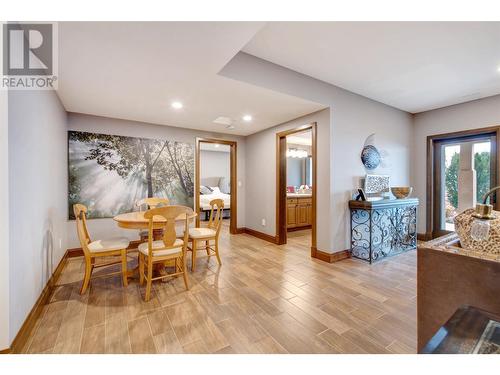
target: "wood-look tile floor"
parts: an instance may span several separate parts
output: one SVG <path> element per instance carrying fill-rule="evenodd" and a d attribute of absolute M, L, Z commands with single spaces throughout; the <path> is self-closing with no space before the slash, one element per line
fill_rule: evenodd
<path fill-rule="evenodd" d="M 64 269 L 50 303 L 46 305 L 23 351 L 30 353 L 416 353 L 416 252 L 412 251 L 371 265 L 357 259 L 348 259 L 331 265 L 309 257 L 310 231 L 291 232 L 287 246 L 277 246 L 245 234 L 229 235 L 226 225 L 221 236 L 221 253 L 223 265 L 219 267 L 215 259 L 198 258 L 196 273 L 189 273 L 190 290 L 186 291 L 181 277 L 164 283 L 155 282 L 151 302 L 143 302 L 144 287 L 139 287 L 136 280 L 132 280 L 127 288 L 122 288 L 119 276 L 93 280 L 89 292 L 80 297 L 79 289 L 83 274 L 83 258 L 71 258 Z M 133 266 L 135 261 L 131 259 L 129 266 Z"/>

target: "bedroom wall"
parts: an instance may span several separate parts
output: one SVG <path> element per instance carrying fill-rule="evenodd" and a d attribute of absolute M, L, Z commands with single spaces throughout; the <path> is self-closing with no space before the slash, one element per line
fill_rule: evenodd
<path fill-rule="evenodd" d="M 317 220 L 325 227 L 318 228 L 318 236 L 323 239 L 318 245 L 319 250 L 332 253 L 350 248 L 349 217 L 347 204 L 353 189 L 359 184 L 359 179 L 366 173 L 360 161 L 360 153 L 366 137 L 372 133 L 376 133 L 377 146 L 388 154 L 385 167 L 377 169 L 376 173 L 391 175 L 391 185 L 406 185 L 410 183 L 410 163 L 412 147 L 412 115 L 294 71 L 247 54 L 239 52 L 222 70 L 221 75 L 290 95 L 323 104 L 331 110 L 327 128 L 324 132 L 327 138 L 318 135 L 318 159 L 329 166 L 317 174 L 328 181 L 325 186 L 328 192 L 320 205 L 322 211 Z M 266 214 L 273 215 L 275 194 L 274 190 L 270 189 L 266 193 L 266 204 L 272 204 L 273 208 L 268 208 Z M 261 166 L 272 164 L 269 168 L 274 170 L 274 162 L 269 164 L 269 159 L 260 158 Z M 261 143 L 274 150 L 274 140 L 269 139 Z M 253 222 L 257 230 L 262 230 L 260 223 Z M 247 196 L 255 197 L 257 193 L 249 191 Z M 251 218 L 250 212 L 247 212 L 247 225 Z M 261 180 L 258 184 L 267 184 L 269 180 Z M 268 132 L 266 137 L 274 139 L 272 134 Z M 253 154 L 248 147 L 248 155 Z M 266 233 L 270 233 L 269 226 Z"/>
<path fill-rule="evenodd" d="M 237 224 L 239 228 L 245 226 L 245 193 L 246 189 L 245 182 L 245 153 L 246 155 L 245 146 L 246 142 L 244 137 L 200 131 L 169 126 L 158 125 L 132 121 L 95 116 L 76 113 L 68 113 L 68 125 L 67 130 L 71 130 L 136 137 L 157 138 L 170 139 L 194 144 L 196 137 L 216 138 L 237 141 L 237 158 L 238 172 L 237 181 L 241 181 L 241 186 L 237 186 L 238 200 L 238 211 Z M 137 231 L 118 228 L 115 222 L 110 218 L 108 219 L 93 219 L 88 221 L 89 230 L 93 238 L 102 238 L 114 236 L 125 236 L 131 239 L 137 239 Z M 73 248 L 80 247 L 77 237 L 74 221 L 67 220 L 68 242 L 68 247 Z"/>
<path fill-rule="evenodd" d="M 202 179 L 208 177 L 224 177 L 230 182 L 230 153 L 228 152 L 217 151 L 201 150 L 200 155 L 200 178 Z"/>
<path fill-rule="evenodd" d="M 10 322 L 10 341 L 12 341 L 40 295 L 50 276 L 66 251 L 67 173 L 66 113 L 56 94 L 52 91 L 9 91 L 8 106 L 9 127 L 8 132 L 9 188 L 9 232 Z"/>
<path fill-rule="evenodd" d="M 482 99 L 417 114 L 414 117 L 414 134 L 413 138 L 415 153 L 414 153 L 412 169 L 413 173 L 412 184 L 414 188 L 415 194 L 420 200 L 418 230 L 419 233 L 425 233 L 426 229 L 426 170 L 427 136 L 471 129 L 495 126 L 500 125 L 500 95 Z"/>

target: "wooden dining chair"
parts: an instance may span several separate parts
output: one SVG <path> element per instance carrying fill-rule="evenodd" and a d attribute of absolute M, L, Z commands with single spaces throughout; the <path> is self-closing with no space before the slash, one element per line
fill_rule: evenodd
<path fill-rule="evenodd" d="M 141 199 L 136 202 L 136 206 L 140 208 L 139 209 L 141 212 L 143 206 L 147 206 L 147 209 L 151 209 L 156 208 L 160 206 L 165 206 L 169 205 L 169 199 L 165 198 L 162 198 L 152 197 L 150 198 L 145 198 Z"/>
<path fill-rule="evenodd" d="M 197 251 L 204 250 L 206 251 L 208 257 L 215 255 L 219 264 L 222 265 L 219 253 L 219 236 L 222 224 L 222 216 L 224 207 L 224 203 L 222 199 L 215 199 L 209 202 L 211 208 L 210 215 L 207 227 L 189 228 L 189 241 L 192 245 L 187 247 L 187 251 L 192 251 L 192 260 L 191 269 L 193 273 L 195 271 L 196 263 Z M 198 247 L 199 242 L 204 242 L 204 246 Z"/>
<path fill-rule="evenodd" d="M 166 206 L 148 210 L 143 216 L 149 220 L 148 231 L 148 242 L 138 245 L 139 255 L 139 264 L 140 286 L 146 281 L 146 286 L 145 301 L 149 301 L 151 292 L 152 281 L 169 277 L 177 276 L 182 274 L 186 288 L 189 289 L 186 271 L 186 251 L 188 240 L 188 228 L 189 216 L 192 212 L 191 208 L 183 206 Z M 164 263 L 173 259 L 175 268 L 173 273 L 167 273 L 153 278 L 153 265 L 159 263 Z M 184 223 L 184 239 L 177 238 L 175 228 L 176 218 L 184 214 L 186 217 Z M 160 229 L 157 222 L 155 226 L 153 219 L 156 216 L 164 217 L 165 223 L 161 226 L 163 230 L 163 235 L 161 240 L 154 240 L 153 229 Z M 147 266 L 147 272 L 144 271 Z"/>
<path fill-rule="evenodd" d="M 139 200 L 135 202 L 136 207 L 138 207 L 140 212 L 141 212 L 143 207 L 146 207 L 146 210 L 157 208 L 161 206 L 168 206 L 169 204 L 169 199 L 165 198 L 162 198 L 153 197 L 149 198 L 144 198 Z M 148 235 L 148 231 L 146 230 L 141 230 L 143 229 L 139 230 L 139 237 L 141 242 L 143 242 L 147 241 Z"/>
<path fill-rule="evenodd" d="M 96 277 L 109 276 L 117 274 L 122 274 L 122 281 L 125 288 L 128 284 L 127 275 L 127 249 L 130 243 L 127 238 L 114 238 L 103 240 L 92 241 L 89 234 L 86 221 L 87 207 L 81 204 L 74 204 L 73 209 L 76 220 L 77 232 L 80 243 L 84 253 L 85 261 L 85 274 L 80 293 L 84 294 L 89 285 L 93 270 L 97 268 L 109 266 L 116 264 L 121 263 L 122 267 L 121 271 L 103 274 Z M 113 256 L 120 256 L 120 260 L 96 263 L 96 258 L 111 257 Z"/>

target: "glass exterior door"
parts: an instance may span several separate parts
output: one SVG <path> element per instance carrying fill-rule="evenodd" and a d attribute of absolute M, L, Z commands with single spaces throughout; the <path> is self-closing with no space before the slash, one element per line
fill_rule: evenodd
<path fill-rule="evenodd" d="M 448 231 L 454 231 L 454 218 L 458 213 L 458 178 L 460 154 L 460 144 L 456 145 L 443 145 L 443 154 L 444 158 L 442 167 L 443 181 L 441 203 L 441 211 L 444 216 L 441 221 L 441 225 L 440 229 Z"/>
<path fill-rule="evenodd" d="M 435 174 L 434 179 L 435 183 L 434 208 L 434 237 L 455 230 L 454 217 L 465 209 L 473 208 L 476 202 L 482 202 L 482 196 L 492 187 L 496 185 L 496 176 L 495 169 L 496 151 L 495 147 L 496 141 L 495 136 L 488 135 L 468 137 L 447 140 L 435 143 Z"/>

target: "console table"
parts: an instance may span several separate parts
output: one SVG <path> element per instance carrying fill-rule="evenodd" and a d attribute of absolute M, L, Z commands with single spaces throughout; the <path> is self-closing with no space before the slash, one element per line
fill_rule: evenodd
<path fill-rule="evenodd" d="M 417 244 L 417 209 L 419 202 L 417 198 L 409 198 L 405 199 L 385 199 L 374 201 L 357 201 L 353 200 L 349 201 L 351 229 L 351 256 L 372 262 L 383 258 L 416 248 Z"/>

